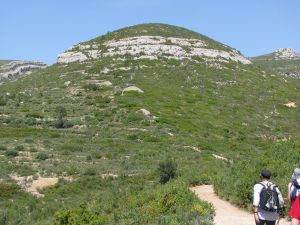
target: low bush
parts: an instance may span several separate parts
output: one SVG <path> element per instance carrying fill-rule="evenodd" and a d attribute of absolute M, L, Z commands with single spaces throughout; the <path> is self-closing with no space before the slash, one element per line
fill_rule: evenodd
<path fill-rule="evenodd" d="M 20 146 L 15 146 L 14 149 L 16 151 L 24 151 L 24 149 L 25 149 L 23 145 L 18 145 Z"/>
<path fill-rule="evenodd" d="M 7 147 L 3 145 L 0 145 L 0 150 L 7 150 Z"/>
<path fill-rule="evenodd" d="M 10 198 L 16 194 L 20 191 L 20 187 L 16 184 L 0 183 L 0 198 Z"/>
<path fill-rule="evenodd" d="M 7 150 L 5 153 L 6 156 L 10 157 L 14 157 L 18 156 L 18 151 L 11 149 L 13 150 Z"/>
<path fill-rule="evenodd" d="M 98 173 L 97 172 L 96 168 L 91 167 L 87 168 L 84 172 L 84 175 L 90 176 L 94 176 Z"/>
<path fill-rule="evenodd" d="M 41 152 L 37 154 L 36 159 L 41 160 L 45 160 L 49 158 L 49 157 L 46 153 L 42 152 Z"/>
<path fill-rule="evenodd" d="M 5 99 L 5 98 L 0 96 L 0 106 L 5 106 L 7 103 L 7 99 Z"/>
<path fill-rule="evenodd" d="M 158 169 L 159 174 L 160 178 L 160 183 L 163 184 L 167 183 L 169 180 L 175 178 L 177 174 L 177 165 L 173 160 L 169 159 L 168 159 L 163 162 L 160 163 Z"/>

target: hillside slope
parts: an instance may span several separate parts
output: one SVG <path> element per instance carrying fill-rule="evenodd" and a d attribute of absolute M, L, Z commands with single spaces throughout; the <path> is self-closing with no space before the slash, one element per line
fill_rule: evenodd
<path fill-rule="evenodd" d="M 236 178 L 231 170 L 239 162 L 248 162 L 251 158 L 259 164 L 255 169 L 251 168 L 251 174 L 263 167 L 257 157 L 275 144 L 282 144 L 282 150 L 293 141 L 297 150 L 299 141 L 299 86 L 287 78 L 262 70 L 247 59 L 236 50 L 204 36 L 183 28 L 161 24 L 145 24 L 122 29 L 74 46 L 58 56 L 58 63 L 47 68 L 0 86 L 0 127 L 1 179 L 11 185 L 11 174 L 15 172 L 18 176 L 51 177 L 60 177 L 59 183 L 42 191 L 43 201 L 23 192 L 10 192 L 14 202 L 0 201 L 0 209 L 9 209 L 6 218 L 15 224 L 22 214 L 22 224 L 48 224 L 54 222 L 54 212 L 57 221 L 65 219 L 68 215 L 78 219 L 80 214 L 103 220 L 103 224 L 153 224 L 163 220 L 167 223 L 181 224 L 183 220 L 190 223 L 204 217 L 207 225 L 211 223 L 212 209 L 187 191 L 186 184 L 210 183 L 223 173 L 219 179 Z M 178 164 L 178 179 L 165 186 L 160 186 L 157 168 L 166 158 Z M 229 190 L 237 184 L 218 180 L 217 184 Z M 28 202 L 33 206 L 29 209 L 24 207 Z M 296 107 L 285 106 L 292 101 Z M 234 195 L 226 192 L 225 197 Z"/>
<path fill-rule="evenodd" d="M 287 77 L 299 79 L 300 77 L 300 54 L 297 53 L 294 49 L 290 48 L 282 48 L 278 49 L 273 53 L 268 54 L 251 58 L 251 61 L 255 64 L 259 66 L 264 69 L 281 74 L 285 77 Z"/>

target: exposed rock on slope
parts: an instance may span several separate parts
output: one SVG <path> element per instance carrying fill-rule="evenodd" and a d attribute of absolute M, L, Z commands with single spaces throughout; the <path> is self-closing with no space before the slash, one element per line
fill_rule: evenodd
<path fill-rule="evenodd" d="M 12 61 L 8 63 L 0 66 L 0 80 L 15 79 L 27 74 L 29 74 L 40 69 L 48 67 L 47 66 L 47 65 L 41 62 L 25 61 Z"/>
<path fill-rule="evenodd" d="M 296 51 L 294 49 L 290 48 L 280 48 L 276 50 L 275 55 L 275 59 L 300 59 L 300 55 L 296 53 Z"/>
<path fill-rule="evenodd" d="M 275 51 L 275 52 L 268 54 L 255 57 L 251 58 L 251 61 L 255 64 L 259 65 L 261 67 L 278 73 L 286 77 L 293 78 L 300 78 L 300 54 L 295 51 L 294 49 L 290 48 L 280 48 Z"/>
<path fill-rule="evenodd" d="M 208 43 L 200 39 L 167 37 L 157 36 L 133 36 L 135 37 L 122 38 L 122 39 L 106 41 L 101 43 L 84 44 L 80 44 L 73 47 L 66 52 L 58 55 L 57 62 L 60 63 L 81 62 L 86 60 L 104 57 L 112 57 L 116 56 L 121 57 L 128 55 L 132 56 L 135 60 L 140 59 L 147 59 L 154 60 L 160 58 L 175 59 L 179 60 L 184 59 L 191 59 L 194 57 L 200 57 L 205 59 L 208 61 L 216 61 L 225 62 L 233 61 L 245 64 L 250 64 L 251 62 L 240 54 L 239 52 L 233 49 L 223 50 L 209 48 Z"/>

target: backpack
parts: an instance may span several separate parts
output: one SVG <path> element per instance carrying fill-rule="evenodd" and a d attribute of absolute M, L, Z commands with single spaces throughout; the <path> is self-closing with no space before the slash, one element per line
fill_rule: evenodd
<path fill-rule="evenodd" d="M 291 201 L 293 202 L 295 201 L 297 197 L 300 192 L 300 184 L 298 183 L 298 179 L 297 181 L 296 179 L 292 181 L 290 196 Z"/>
<path fill-rule="evenodd" d="M 260 183 L 263 187 L 261 190 L 260 195 L 260 200 L 259 205 L 258 207 L 264 210 L 272 212 L 278 212 L 280 209 L 281 208 L 279 202 L 278 194 L 276 188 L 277 190 L 277 186 L 271 183 L 266 184 Z"/>

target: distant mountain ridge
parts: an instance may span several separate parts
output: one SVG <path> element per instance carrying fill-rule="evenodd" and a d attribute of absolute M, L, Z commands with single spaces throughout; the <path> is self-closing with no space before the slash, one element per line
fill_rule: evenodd
<path fill-rule="evenodd" d="M 46 68 L 47 64 L 41 62 L 29 61 L 11 60 L 13 61 L 7 60 L 1 60 L 0 67 L 0 81 L 9 80 L 15 79 L 20 77 L 31 73 L 40 69 Z"/>
<path fill-rule="evenodd" d="M 270 70 L 274 72 L 277 72 L 282 75 L 287 77 L 296 78 L 300 78 L 300 54 L 296 52 L 296 50 L 292 48 L 278 48 L 275 52 L 268 54 L 250 58 L 250 59 L 253 63 L 262 67 L 262 68 Z"/>
<path fill-rule="evenodd" d="M 292 48 L 279 48 L 274 51 L 274 52 L 267 54 L 259 56 L 253 57 L 251 57 L 251 59 L 256 60 L 280 60 L 284 59 L 289 60 L 300 59 L 300 54 L 296 52 L 296 50 Z"/>

